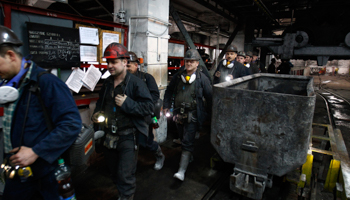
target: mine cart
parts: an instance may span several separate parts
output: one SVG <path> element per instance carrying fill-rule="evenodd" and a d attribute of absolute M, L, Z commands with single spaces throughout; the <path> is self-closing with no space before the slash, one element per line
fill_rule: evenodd
<path fill-rule="evenodd" d="M 211 134 L 211 143 L 224 161 L 235 164 L 234 171 L 230 178 L 230 189 L 235 192 L 254 199 L 261 199 L 266 186 L 272 187 L 272 175 L 281 176 L 301 166 L 306 160 L 312 126 L 313 117 L 316 98 L 313 88 L 313 77 L 287 75 L 269 74 L 256 74 L 213 85 L 213 100 Z"/>

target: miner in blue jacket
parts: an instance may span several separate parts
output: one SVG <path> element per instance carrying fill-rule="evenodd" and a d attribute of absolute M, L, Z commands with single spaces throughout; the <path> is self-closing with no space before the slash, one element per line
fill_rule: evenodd
<path fill-rule="evenodd" d="M 25 167 L 30 167 L 32 175 L 27 178 L 18 174 L 13 177 L 6 180 L 3 199 L 10 200 L 22 200 L 31 199 L 33 195 L 39 193 L 46 200 L 59 200 L 58 188 L 58 184 L 55 178 L 54 172 L 57 166 L 57 159 L 73 144 L 81 130 L 82 126 L 79 111 L 69 90 L 65 83 L 55 76 L 47 73 L 42 74 L 45 70 L 37 66 L 33 61 L 23 58 L 18 48 L 23 44 L 18 38 L 13 31 L 4 26 L 0 26 L 0 77 L 5 80 L 0 84 L 0 90 L 6 89 L 6 86 L 17 89 L 14 92 L 18 92 L 18 98 L 13 99 L 9 99 L 9 102 L 2 102 L 4 107 L 3 126 L 5 158 L 9 160 L 12 166 Z M 38 84 L 43 105 L 41 104 L 39 99 L 31 87 Z M 52 129 L 48 127 L 43 110 L 43 106 L 45 106 L 52 125 Z M 0 95 L 5 94 L 1 90 Z"/>

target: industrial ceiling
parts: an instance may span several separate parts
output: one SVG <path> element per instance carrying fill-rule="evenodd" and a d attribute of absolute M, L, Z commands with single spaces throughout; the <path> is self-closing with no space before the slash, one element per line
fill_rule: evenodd
<path fill-rule="evenodd" d="M 171 5 L 176 9 L 183 22 L 195 25 L 198 32 L 212 31 L 216 27 L 220 27 L 220 32 L 230 35 L 238 23 L 243 24 L 242 29 L 245 29 L 248 25 L 254 32 L 254 37 L 265 36 L 272 36 L 276 33 L 286 31 L 295 31 L 300 30 L 306 32 L 309 36 L 309 41 L 317 45 L 337 45 L 343 42 L 346 34 L 350 32 L 350 26 L 348 22 L 350 18 L 350 1 L 344 0 L 277 0 L 170 0 Z M 56 0 L 57 2 L 49 5 L 46 9 L 57 11 L 104 20 L 113 21 L 114 5 L 114 0 Z M 27 2 L 34 1 L 47 1 L 45 0 L 27 0 Z M 25 0 L 15 0 L 19 3 L 25 2 Z"/>

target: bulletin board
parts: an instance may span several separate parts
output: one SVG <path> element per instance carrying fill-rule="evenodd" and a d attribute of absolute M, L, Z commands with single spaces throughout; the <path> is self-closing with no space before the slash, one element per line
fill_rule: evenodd
<path fill-rule="evenodd" d="M 98 47 L 98 58 L 100 63 L 107 63 L 102 58 L 105 48 L 112 42 L 121 43 L 121 36 L 122 36 L 121 32 L 112 31 L 108 30 L 101 30 L 100 32 L 99 30 L 99 35 L 100 43 Z"/>
<path fill-rule="evenodd" d="M 97 62 L 99 61 L 98 52 L 98 45 L 88 44 L 82 44 L 81 42 L 80 47 L 80 61 L 83 62 L 89 62 L 89 61 L 93 62 Z M 95 27 L 82 24 L 75 24 L 75 28 L 79 30 L 80 27 L 82 27 L 98 29 L 98 32 L 102 31 L 100 30 L 102 29 L 98 28 Z"/>

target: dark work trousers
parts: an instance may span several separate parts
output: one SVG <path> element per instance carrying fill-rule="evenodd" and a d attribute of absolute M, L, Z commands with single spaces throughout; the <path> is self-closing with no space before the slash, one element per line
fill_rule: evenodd
<path fill-rule="evenodd" d="M 185 122 L 182 124 L 177 123 L 176 125 L 178 130 L 179 136 L 181 139 L 182 137 L 182 150 L 192 152 L 194 151 L 194 147 L 195 137 L 197 130 L 198 129 L 197 122 L 192 122 L 188 123 L 186 119 Z"/>
<path fill-rule="evenodd" d="M 137 152 L 135 148 L 136 141 L 134 141 L 134 134 L 133 133 L 123 136 L 119 136 L 118 144 L 117 145 L 117 149 L 107 149 L 106 147 L 105 154 L 105 159 L 112 175 L 112 180 L 116 185 L 120 195 L 122 196 L 129 197 L 135 193 L 136 185 L 136 178 L 135 176 L 137 160 Z"/>
<path fill-rule="evenodd" d="M 147 140 L 146 148 L 152 152 L 154 152 L 154 154 L 157 150 L 159 145 L 158 144 L 155 140 L 154 142 L 153 128 L 152 125 L 149 125 L 149 134 Z"/>
<path fill-rule="evenodd" d="M 33 196 L 35 194 L 39 192 L 45 200 L 59 200 L 58 188 L 58 184 L 55 178 L 54 171 L 52 171 L 52 172 L 45 176 L 37 180 L 31 181 L 21 182 L 18 176 L 13 179 L 7 179 L 6 182 L 4 191 L 2 199 L 6 200 L 30 200 Z"/>

